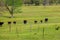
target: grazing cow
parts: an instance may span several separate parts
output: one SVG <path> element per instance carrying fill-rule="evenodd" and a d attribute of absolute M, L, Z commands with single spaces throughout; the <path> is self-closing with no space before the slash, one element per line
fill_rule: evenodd
<path fill-rule="evenodd" d="M 11 24 L 11 22 L 8 22 L 8 24 Z"/>
<path fill-rule="evenodd" d="M 34 21 L 35 25 L 37 22 L 38 21 Z"/>
<path fill-rule="evenodd" d="M 15 24 L 16 24 L 16 21 L 12 22 Z"/>
<path fill-rule="evenodd" d="M 27 24 L 27 20 L 24 20 L 24 24 Z"/>
<path fill-rule="evenodd" d="M 48 18 L 45 18 L 45 22 L 48 22 Z"/>
<path fill-rule="evenodd" d="M 0 27 L 3 27 L 1 26 L 5 23 L 4 22 L 0 22 Z"/>

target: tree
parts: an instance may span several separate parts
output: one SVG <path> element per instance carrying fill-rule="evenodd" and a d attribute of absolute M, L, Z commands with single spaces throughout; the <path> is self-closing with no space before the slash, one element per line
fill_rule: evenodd
<path fill-rule="evenodd" d="M 15 11 L 15 10 L 18 11 L 16 9 L 21 6 L 22 2 L 22 0 L 7 0 L 6 3 L 6 7 L 11 15 L 12 18 Z M 11 6 L 10 10 L 9 8 L 8 5 L 9 6 Z"/>
<path fill-rule="evenodd" d="M 22 0 L 3 0 L 3 2 L 4 6 L 10 14 L 11 16 L 12 18 L 14 13 L 14 12 L 18 10 L 15 10 L 22 5 Z M 1 1 L 2 1 L 2 0 L 1 0 Z"/>

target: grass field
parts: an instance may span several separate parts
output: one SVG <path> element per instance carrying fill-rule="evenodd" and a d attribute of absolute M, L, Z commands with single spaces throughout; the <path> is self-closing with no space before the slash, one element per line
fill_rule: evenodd
<path fill-rule="evenodd" d="M 60 6 L 44 6 L 46 7 L 42 6 L 22 6 L 22 13 L 16 13 L 14 14 L 15 18 L 7 18 L 11 15 L 7 12 L 8 13 L 3 13 L 1 17 L 0 16 L 0 21 L 3 21 L 4 23 L 2 27 L 0 27 L 0 40 L 60 40 L 60 29 L 59 30 L 55 30 L 57 29 L 55 28 L 59 26 L 60 27 Z M 49 19 L 47 23 L 44 22 L 44 19 L 47 18 Z M 27 20 L 28 22 L 26 25 L 25 23 L 24 25 L 23 20 Z M 37 20 L 39 22 L 36 24 L 34 24 L 34 20 Z M 8 25 L 8 21 L 11 21 L 12 23 L 11 25 Z M 18 24 L 13 24 L 13 22 L 14 21 L 18 22 L 16 23 Z M 43 23 L 40 23 L 40 20 L 43 20 Z M 9 30 L 9 26 L 11 26 L 11 30 Z M 44 29 L 44 36 L 43 33 L 43 27 Z"/>

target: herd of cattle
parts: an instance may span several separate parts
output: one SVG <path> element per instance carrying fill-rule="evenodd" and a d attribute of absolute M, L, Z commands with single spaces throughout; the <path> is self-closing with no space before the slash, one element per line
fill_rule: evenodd
<path fill-rule="evenodd" d="M 0 26 L 2 26 L 4 23 L 5 22 L 0 22 Z M 27 20 L 24 20 L 23 23 L 26 24 L 27 24 Z M 45 22 L 48 22 L 48 18 L 45 18 Z M 36 24 L 38 21 L 35 20 L 34 23 Z M 13 24 L 16 24 L 16 21 L 14 21 Z M 8 23 L 9 24 L 11 24 L 10 20 Z M 44 21 L 40 20 L 41 23 Z"/>
<path fill-rule="evenodd" d="M 0 22 L 0 27 L 3 27 L 1 26 L 5 23 L 4 22 Z M 15 24 L 16 24 L 16 21 L 12 22 Z M 8 22 L 8 24 L 11 24 L 11 22 Z"/>
<path fill-rule="evenodd" d="M 48 22 L 48 18 L 46 18 L 44 20 L 46 24 Z M 3 27 L 1 26 L 5 23 L 4 22 L 0 22 L 0 27 Z M 24 20 L 23 23 L 26 24 L 27 24 L 27 20 Z M 59 26 L 54 29 L 59 30 L 60 27 Z M 35 20 L 34 22 L 36 25 L 38 21 Z M 8 25 L 9 25 L 13 22 L 11 22 L 9 20 Z M 43 20 L 40 20 L 41 23 L 43 23 Z M 13 24 L 16 24 L 16 21 L 14 21 Z"/>

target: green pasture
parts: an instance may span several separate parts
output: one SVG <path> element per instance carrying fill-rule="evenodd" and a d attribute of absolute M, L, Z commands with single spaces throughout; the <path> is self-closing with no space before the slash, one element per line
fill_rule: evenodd
<path fill-rule="evenodd" d="M 58 27 L 60 27 L 60 6 L 44 6 L 46 7 L 42 6 L 22 6 L 21 9 L 22 13 L 14 13 L 14 18 L 9 18 L 10 15 L 9 12 L 2 13 L 0 17 L 0 21 L 4 22 L 3 26 L 1 27 L 0 28 L 0 40 L 60 40 L 60 29 L 58 30 L 55 29 Z M 47 18 L 49 19 L 47 23 L 44 22 L 44 19 Z M 27 20 L 28 22 L 26 25 L 25 23 L 24 25 L 23 20 Z M 36 20 L 38 21 L 37 24 L 34 24 L 35 19 Z M 8 22 L 11 21 L 12 23 L 11 25 L 8 25 Z M 13 24 L 13 22 L 14 21 L 18 22 L 16 23 L 18 24 Z M 43 20 L 43 23 L 40 23 L 40 20 Z M 11 26 L 11 30 L 9 30 L 9 26 Z M 43 27 L 44 29 L 44 36 L 43 33 Z M 17 7 L 17 9 L 18 9 L 18 8 Z"/>

